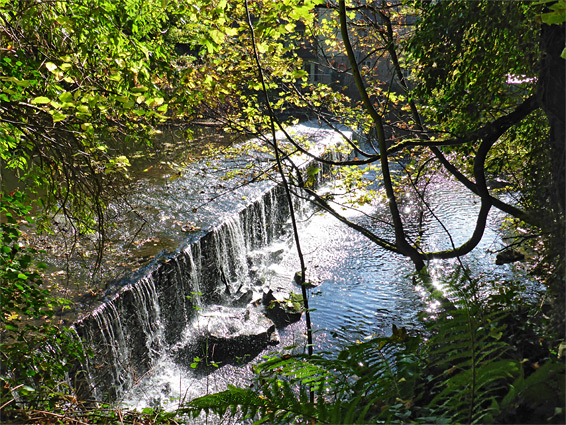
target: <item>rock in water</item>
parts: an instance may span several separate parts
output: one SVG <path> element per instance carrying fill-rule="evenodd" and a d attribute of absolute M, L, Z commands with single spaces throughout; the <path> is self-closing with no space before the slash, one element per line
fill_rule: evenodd
<path fill-rule="evenodd" d="M 194 363 L 195 358 L 201 359 L 199 366 L 221 366 L 227 364 L 243 364 L 249 362 L 268 346 L 277 344 L 279 340 L 274 323 L 255 307 L 243 308 L 219 306 L 215 306 L 203 312 L 192 326 L 196 341 L 178 350 L 174 357 L 178 363 L 187 366 Z"/>
<path fill-rule="evenodd" d="M 508 249 L 496 255 L 496 265 L 501 265 L 515 262 L 519 261 L 523 261 L 525 258 L 524 254 L 516 250 L 512 249 Z"/>
<path fill-rule="evenodd" d="M 302 313 L 302 296 L 291 293 L 287 294 L 288 298 L 279 298 L 275 296 L 272 290 L 269 290 L 263 297 L 263 303 L 265 307 L 265 315 L 274 322 L 277 327 L 282 327 L 300 320 Z"/>

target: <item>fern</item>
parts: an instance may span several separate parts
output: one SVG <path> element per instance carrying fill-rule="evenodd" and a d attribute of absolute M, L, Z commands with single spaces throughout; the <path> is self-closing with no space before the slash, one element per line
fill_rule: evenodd
<path fill-rule="evenodd" d="M 387 419 L 387 423 L 398 413 L 398 404 L 413 398 L 419 361 L 412 352 L 418 345 L 418 338 L 407 336 L 404 330 L 395 329 L 393 337 L 377 338 L 345 348 L 337 358 L 331 359 L 315 356 L 308 358 L 304 356 L 277 356 L 255 367 L 255 390 L 230 387 L 226 391 L 195 399 L 184 406 L 184 412 L 195 416 L 203 411 L 223 416 L 229 408 L 233 415 L 237 412 L 256 423 L 277 423 L 308 422 L 341 424 L 365 423 Z M 310 401 L 310 392 L 315 394 L 314 403 Z M 397 405 L 397 410 L 389 408 Z"/>
<path fill-rule="evenodd" d="M 263 395 L 249 388 L 240 388 L 229 385 L 227 390 L 197 398 L 185 404 L 178 412 L 194 417 L 198 416 L 202 411 L 223 417 L 229 408 L 232 416 L 240 415 L 246 419 L 255 419 L 255 423 L 290 423 L 295 417 L 313 418 L 314 407 L 309 403 L 307 394 L 303 392 L 296 398 L 288 383 L 283 381 L 279 382 L 274 382 L 264 387 Z"/>
<path fill-rule="evenodd" d="M 563 360 L 550 359 L 528 376 L 521 370 L 520 376 L 513 382 L 505 396 L 499 404 L 500 416 L 512 419 L 516 418 L 515 423 L 524 418 L 517 417 L 517 412 L 524 411 L 531 412 L 531 423 L 540 423 L 544 422 L 557 423 L 564 423 L 564 408 L 566 377 L 566 366 Z M 550 418 L 548 412 L 555 412 Z"/>
<path fill-rule="evenodd" d="M 428 345 L 428 354 L 433 370 L 437 370 L 437 374 L 433 380 L 433 390 L 435 394 L 428 406 L 436 414 L 457 422 L 468 423 L 491 422 L 499 410 L 498 401 L 512 380 L 519 375 L 521 367 L 519 360 L 505 356 L 510 349 L 509 344 L 501 339 L 505 329 L 503 319 L 507 313 L 503 310 L 489 310 L 486 300 L 480 298 L 480 283 L 469 278 L 466 271 L 456 274 L 447 287 L 448 294 L 454 300 L 452 309 L 445 312 L 428 327 L 432 335 Z"/>
<path fill-rule="evenodd" d="M 544 406 L 543 412 L 555 411 L 555 422 L 562 418 L 559 407 L 564 394 L 564 364 L 550 360 L 533 373 L 525 370 L 523 358 L 513 345 L 513 334 L 506 336 L 508 323 L 514 324 L 511 311 L 492 299 L 479 282 L 468 278 L 466 271 L 460 271 L 447 283 L 445 294 L 451 301 L 436 319 L 427 324 L 426 339 L 408 335 L 405 329 L 394 326 L 391 337 L 378 337 L 346 346 L 336 358 L 278 355 L 255 367 L 254 389 L 229 387 L 227 391 L 193 400 L 184 407 L 185 412 L 195 415 L 203 411 L 224 415 L 229 408 L 232 415 L 239 414 L 255 423 L 330 423 L 334 424 L 375 423 L 492 423 L 514 417 L 516 410 L 525 406 L 535 412 L 530 416 L 540 418 L 532 399 Z M 545 402 L 540 394 L 551 400 Z"/>

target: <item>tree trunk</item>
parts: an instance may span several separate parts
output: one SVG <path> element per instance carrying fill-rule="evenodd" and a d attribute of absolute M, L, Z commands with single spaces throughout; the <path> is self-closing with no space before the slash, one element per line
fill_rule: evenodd
<path fill-rule="evenodd" d="M 566 133 L 565 127 L 566 109 L 565 86 L 566 60 L 560 57 L 565 45 L 565 25 L 542 25 L 541 48 L 543 54 L 539 76 L 538 96 L 540 104 L 548 119 L 550 126 L 550 152 L 552 160 L 552 200 L 559 216 L 563 216 L 565 208 L 565 194 L 566 190 L 565 173 L 565 155 Z"/>
<path fill-rule="evenodd" d="M 538 97 L 539 102 L 547 117 L 550 126 L 549 145 L 549 152 L 551 160 L 550 209 L 555 227 L 549 239 L 547 257 L 550 267 L 550 275 L 546 278 L 551 311 L 549 315 L 551 330 L 555 331 L 558 338 L 564 338 L 566 330 L 564 325 L 565 319 L 566 286 L 564 277 L 565 271 L 564 259 L 565 261 L 564 244 L 565 235 L 564 220 L 566 183 L 565 179 L 566 111 L 565 83 L 566 71 L 566 60 L 560 56 L 565 46 L 565 25 L 542 25 L 541 42 L 542 60 L 539 74 Z"/>

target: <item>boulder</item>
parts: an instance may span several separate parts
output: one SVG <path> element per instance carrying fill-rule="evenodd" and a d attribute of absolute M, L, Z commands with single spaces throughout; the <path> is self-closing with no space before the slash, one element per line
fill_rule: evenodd
<path fill-rule="evenodd" d="M 519 261 L 523 261 L 525 258 L 524 254 L 516 250 L 512 249 L 508 249 L 501 252 L 496 256 L 496 265 L 501 265 L 515 262 Z"/>
<path fill-rule="evenodd" d="M 254 294 L 253 290 L 250 289 L 240 295 L 238 293 L 239 297 L 232 301 L 231 305 L 234 307 L 245 307 L 250 304 L 251 304 L 253 300 Z"/>
<path fill-rule="evenodd" d="M 242 308 L 221 306 L 214 306 L 200 314 L 193 324 L 193 338 L 190 344 L 181 348 L 175 353 L 174 357 L 179 364 L 201 369 L 205 366 L 212 366 L 216 367 L 228 364 L 238 365 L 247 363 L 254 358 L 269 345 L 275 345 L 279 343 L 279 338 L 274 323 L 255 307 Z"/>
<path fill-rule="evenodd" d="M 283 296 L 281 293 L 275 293 L 270 289 L 268 292 L 264 293 L 263 302 L 265 309 L 265 315 L 274 322 L 277 327 L 282 327 L 300 320 L 302 313 L 303 301 L 301 295 L 290 292 Z"/>

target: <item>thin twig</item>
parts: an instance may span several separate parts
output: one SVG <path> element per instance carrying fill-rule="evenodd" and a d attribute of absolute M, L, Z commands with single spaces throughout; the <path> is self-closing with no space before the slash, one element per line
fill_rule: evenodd
<path fill-rule="evenodd" d="M 248 25 L 250 32 L 254 56 L 267 107 L 269 113 L 272 137 L 272 143 L 274 150 L 278 167 L 289 205 L 291 219 L 295 241 L 301 267 L 301 275 L 299 281 L 301 288 L 303 299 L 307 332 L 307 351 L 309 356 L 313 356 L 312 328 L 308 300 L 308 295 L 305 282 L 306 280 L 306 267 L 301 247 L 293 201 L 283 166 L 276 136 L 275 123 L 275 116 L 270 101 L 258 52 L 256 46 L 254 29 L 249 8 L 248 0 L 245 3 Z M 310 391 L 310 401 L 314 403 L 314 392 Z"/>

